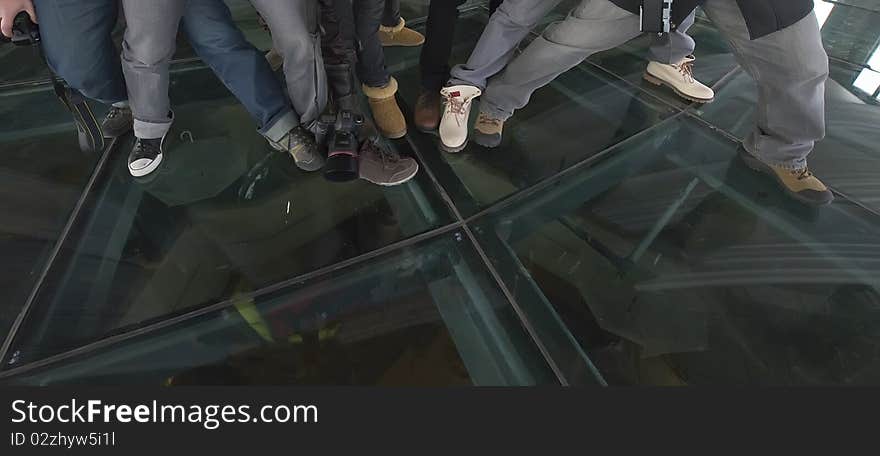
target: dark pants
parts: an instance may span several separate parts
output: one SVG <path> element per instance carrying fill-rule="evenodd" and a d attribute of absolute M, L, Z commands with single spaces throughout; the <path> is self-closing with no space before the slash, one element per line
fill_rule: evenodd
<path fill-rule="evenodd" d="M 322 54 L 326 65 L 352 65 L 356 62 L 355 31 L 354 20 L 351 0 L 318 0 L 321 8 L 322 48 Z"/>
<path fill-rule="evenodd" d="M 356 67 L 358 79 L 368 87 L 381 87 L 389 83 L 390 77 L 385 67 L 384 52 L 377 33 L 384 9 L 384 0 L 320 0 L 321 12 L 321 25 L 323 30 L 322 43 L 322 52 L 326 65 L 350 65 Z"/>
<path fill-rule="evenodd" d="M 449 61 L 452 50 L 456 23 L 459 13 L 457 8 L 468 0 L 431 0 L 426 26 L 425 41 L 421 51 L 420 62 L 421 83 L 423 88 L 428 91 L 439 91 L 449 79 Z M 503 0 L 489 0 L 490 15 L 495 12 Z M 399 18 L 399 0 L 387 0 L 386 7 L 393 3 L 397 4 Z"/>
<path fill-rule="evenodd" d="M 399 23 L 401 18 L 400 13 L 400 0 L 385 0 L 385 5 L 381 24 L 382 26 L 391 27 L 397 26 Z"/>
<path fill-rule="evenodd" d="M 383 87 L 389 82 L 390 76 L 385 66 L 384 51 L 378 34 L 385 8 L 385 0 L 354 0 L 353 4 L 355 32 L 357 40 L 357 74 L 362 83 L 371 87 Z"/>

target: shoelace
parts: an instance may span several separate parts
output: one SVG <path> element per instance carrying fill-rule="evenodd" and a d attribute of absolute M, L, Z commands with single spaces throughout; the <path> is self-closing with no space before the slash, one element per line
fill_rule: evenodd
<path fill-rule="evenodd" d="M 286 137 L 286 145 L 285 149 L 292 155 L 297 159 L 304 159 L 309 157 L 298 157 L 306 150 L 306 146 L 308 142 L 308 138 L 301 131 L 297 130 L 291 130 Z M 291 146 L 293 143 L 295 139 L 300 145 L 293 151 L 291 151 Z"/>
<path fill-rule="evenodd" d="M 151 157 L 157 157 L 161 151 L 160 146 L 162 141 L 154 140 L 138 140 L 137 145 L 138 153 L 135 155 L 143 155 Z"/>
<path fill-rule="evenodd" d="M 106 116 L 107 119 L 114 119 L 120 115 L 123 110 L 123 108 L 116 107 L 112 105 Z"/>
<path fill-rule="evenodd" d="M 804 180 L 805 179 L 811 178 L 813 175 L 809 168 L 804 168 L 800 170 L 796 170 L 792 171 L 792 174 L 795 175 L 796 179 L 800 181 Z"/>
<path fill-rule="evenodd" d="M 465 115 L 465 106 L 470 99 L 471 98 L 447 97 L 446 110 L 449 113 L 453 114 L 455 119 L 458 126 L 461 126 L 462 117 Z"/>
<path fill-rule="evenodd" d="M 399 153 L 395 150 L 388 148 L 381 147 L 373 141 L 369 140 L 370 141 L 366 141 L 365 146 L 368 150 L 375 152 L 381 159 L 384 165 L 390 163 L 396 163 L 400 161 L 400 157 Z"/>
<path fill-rule="evenodd" d="M 479 123 L 488 124 L 492 126 L 497 128 L 497 127 L 501 126 L 502 122 L 500 119 L 493 118 L 485 115 L 481 113 L 479 118 L 478 121 Z"/>
<path fill-rule="evenodd" d="M 688 83 L 692 83 L 696 81 L 693 74 L 693 61 L 687 61 L 677 65 L 678 69 Z"/>

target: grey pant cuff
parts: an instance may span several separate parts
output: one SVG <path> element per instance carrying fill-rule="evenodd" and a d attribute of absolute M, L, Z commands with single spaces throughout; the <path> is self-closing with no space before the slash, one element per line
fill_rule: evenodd
<path fill-rule="evenodd" d="M 140 139 L 158 139 L 163 137 L 170 130 L 172 123 L 171 121 L 162 123 L 148 122 L 136 119 L 135 118 L 133 125 L 135 136 Z"/>
<path fill-rule="evenodd" d="M 259 132 L 270 141 L 278 142 L 293 129 L 299 125 L 299 120 L 297 115 L 293 111 L 289 111 L 281 116 L 270 125 L 265 127 L 261 130 Z"/>
<path fill-rule="evenodd" d="M 781 161 L 777 159 L 769 158 L 768 159 L 767 154 L 763 153 L 753 144 L 748 141 L 744 141 L 743 147 L 746 152 L 756 158 L 763 163 L 793 171 L 803 169 L 808 166 L 806 158 L 803 158 L 795 160 L 785 160 Z"/>
<path fill-rule="evenodd" d="M 492 102 L 484 96 L 480 101 L 479 108 L 480 112 L 492 118 L 504 121 L 508 120 L 513 114 L 513 110 L 500 107 Z"/>

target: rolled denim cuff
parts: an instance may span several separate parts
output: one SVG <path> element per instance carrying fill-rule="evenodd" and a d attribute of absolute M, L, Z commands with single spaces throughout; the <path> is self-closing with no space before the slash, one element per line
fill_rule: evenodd
<path fill-rule="evenodd" d="M 171 129 L 172 122 L 155 123 L 135 119 L 133 126 L 135 136 L 140 139 L 158 139 L 163 137 Z"/>
<path fill-rule="evenodd" d="M 292 111 L 288 111 L 282 115 L 258 132 L 271 141 L 278 142 L 288 133 L 293 129 L 299 125 L 299 120 L 297 115 Z"/>

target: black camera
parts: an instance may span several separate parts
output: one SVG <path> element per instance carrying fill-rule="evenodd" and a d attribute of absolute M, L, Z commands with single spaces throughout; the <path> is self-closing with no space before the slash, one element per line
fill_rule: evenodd
<path fill-rule="evenodd" d="M 364 122 L 363 117 L 349 110 L 342 110 L 337 113 L 335 121 L 329 134 L 327 162 L 325 166 L 324 175 L 327 180 L 335 182 L 345 182 L 354 180 L 359 178 L 359 150 L 360 142 L 358 136 L 358 129 Z"/>
<path fill-rule="evenodd" d="M 20 46 L 30 46 L 40 44 L 40 36 L 39 27 L 31 19 L 27 12 L 21 12 L 13 19 L 13 37 L 9 38 L 0 34 L 0 41 Z"/>
<path fill-rule="evenodd" d="M 672 29 L 671 18 L 673 0 L 643 0 L 641 5 L 640 16 L 641 31 L 647 33 L 669 33 Z"/>

